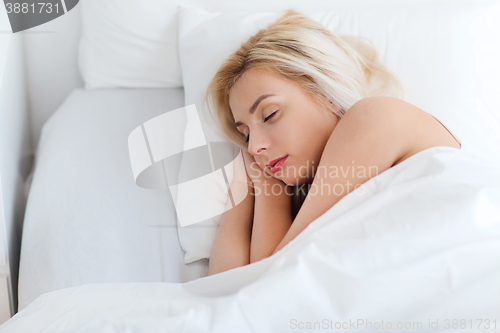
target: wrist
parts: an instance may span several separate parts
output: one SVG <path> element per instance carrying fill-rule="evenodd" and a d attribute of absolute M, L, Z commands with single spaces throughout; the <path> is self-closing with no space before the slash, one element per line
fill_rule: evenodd
<path fill-rule="evenodd" d="M 276 184 L 285 186 L 285 184 L 281 181 L 273 177 L 263 175 L 252 179 L 252 184 L 255 186 L 271 185 Z"/>

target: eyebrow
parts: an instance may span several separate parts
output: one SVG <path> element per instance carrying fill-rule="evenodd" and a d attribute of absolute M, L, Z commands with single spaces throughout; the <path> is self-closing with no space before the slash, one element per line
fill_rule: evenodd
<path fill-rule="evenodd" d="M 260 102 L 266 98 L 272 96 L 276 96 L 273 94 L 266 94 L 262 95 L 258 98 L 257 99 L 254 103 L 249 110 L 250 114 L 253 114 L 256 110 Z M 243 125 L 243 123 L 238 121 L 238 122 L 235 123 L 235 127 L 237 127 L 241 125 Z"/>

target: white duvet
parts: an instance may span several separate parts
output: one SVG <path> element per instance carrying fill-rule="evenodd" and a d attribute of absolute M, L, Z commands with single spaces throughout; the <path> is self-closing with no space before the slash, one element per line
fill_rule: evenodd
<path fill-rule="evenodd" d="M 53 291 L 42 295 L 0 327 L 0 332 L 197 332 L 278 332 L 347 331 L 435 332 L 449 330 L 475 332 L 500 330 L 500 163 L 486 160 L 463 150 L 449 147 L 434 147 L 422 151 L 368 181 L 355 192 L 350 193 L 311 224 L 291 242 L 275 255 L 253 264 L 181 284 L 169 283 L 142 283 L 90 284 Z"/>

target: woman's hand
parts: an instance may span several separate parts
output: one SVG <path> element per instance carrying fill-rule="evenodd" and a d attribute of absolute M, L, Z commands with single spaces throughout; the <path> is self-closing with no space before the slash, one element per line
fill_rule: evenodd
<path fill-rule="evenodd" d="M 243 155 L 244 159 L 245 167 L 247 174 L 251 181 L 253 183 L 257 181 L 262 181 L 265 179 L 272 178 L 271 176 L 267 175 L 266 174 L 264 170 L 260 167 L 253 156 L 247 152 L 246 152 L 242 150 Z"/>
<path fill-rule="evenodd" d="M 241 182 L 245 182 L 250 185 L 254 185 L 259 182 L 261 183 L 265 181 L 274 180 L 279 181 L 270 175 L 266 173 L 264 169 L 261 168 L 253 156 L 244 150 L 240 150 L 240 154 L 238 156 L 234 161 L 234 179 Z"/>
<path fill-rule="evenodd" d="M 251 185 L 252 181 L 248 174 L 247 174 L 245 162 L 243 155 L 243 151 L 240 150 L 240 152 L 236 158 L 233 162 L 233 167 L 234 171 L 233 178 L 233 182 L 236 181 L 244 183 Z"/>

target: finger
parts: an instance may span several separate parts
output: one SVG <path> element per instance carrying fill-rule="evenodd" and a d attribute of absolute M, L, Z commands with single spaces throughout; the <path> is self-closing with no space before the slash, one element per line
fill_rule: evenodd
<path fill-rule="evenodd" d="M 250 164 L 250 163 L 255 162 L 255 160 L 254 156 L 248 153 L 249 152 L 244 152 L 245 161 Z"/>

